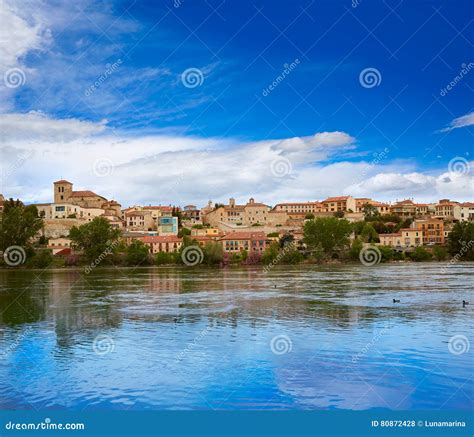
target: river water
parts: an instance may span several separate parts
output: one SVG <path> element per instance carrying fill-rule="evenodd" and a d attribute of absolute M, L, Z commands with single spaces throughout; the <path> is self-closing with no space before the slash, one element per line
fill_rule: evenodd
<path fill-rule="evenodd" d="M 0 271 L 0 408 L 5 409 L 134 410 L 155 409 L 316 409 L 467 410 L 473 407 L 474 346 L 473 341 L 473 263 L 457 263 L 448 267 L 441 263 L 402 263 L 366 267 L 362 265 L 275 267 L 266 273 L 260 268 L 236 268 L 222 269 L 174 268 L 98 269 L 86 276 L 81 270 L 26 271 L 13 269 Z M 462 299 L 472 303 L 463 308 Z"/>

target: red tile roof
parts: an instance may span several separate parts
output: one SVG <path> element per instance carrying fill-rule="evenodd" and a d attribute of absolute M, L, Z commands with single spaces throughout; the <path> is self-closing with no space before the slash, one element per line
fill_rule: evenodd
<path fill-rule="evenodd" d="M 103 199 L 106 199 L 101 196 L 89 190 L 86 190 L 82 191 L 72 191 L 72 194 L 71 192 L 70 197 L 99 197 Z"/>
<path fill-rule="evenodd" d="M 336 197 L 330 197 L 324 200 L 323 203 L 330 202 L 344 201 L 348 199 L 351 196 L 340 196 Z"/>
<path fill-rule="evenodd" d="M 266 234 L 263 232 L 244 232 L 236 231 L 228 234 L 221 238 L 221 240 L 249 240 L 266 239 Z"/>
<path fill-rule="evenodd" d="M 72 183 L 66 180 L 62 179 L 63 180 L 59 180 L 55 182 L 52 183 L 55 184 L 63 184 L 65 183 L 73 185 L 72 184 Z"/>
<path fill-rule="evenodd" d="M 142 242 L 147 243 L 167 243 L 182 242 L 182 238 L 175 236 L 147 236 L 139 238 Z"/>

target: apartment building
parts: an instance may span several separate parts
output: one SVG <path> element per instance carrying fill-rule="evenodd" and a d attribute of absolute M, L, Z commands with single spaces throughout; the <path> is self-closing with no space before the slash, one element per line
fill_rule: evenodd
<path fill-rule="evenodd" d="M 139 237 L 138 240 L 141 240 L 144 244 L 148 245 L 150 249 L 150 253 L 155 254 L 159 252 L 167 252 L 167 253 L 179 251 L 183 243 L 183 239 L 176 236 L 147 236 Z"/>
<path fill-rule="evenodd" d="M 323 209 L 324 212 L 356 212 L 356 200 L 351 196 L 340 196 L 336 197 L 330 197 L 322 201 Z"/>
<path fill-rule="evenodd" d="M 237 253 L 242 251 L 262 253 L 266 247 L 266 234 L 263 232 L 231 232 L 223 237 L 219 240 L 222 244 L 223 250 L 228 253 Z"/>
<path fill-rule="evenodd" d="M 448 199 L 441 199 L 437 205 L 435 205 L 435 216 L 443 218 L 450 220 L 454 220 L 461 221 L 461 205 L 459 202 L 451 201 Z"/>

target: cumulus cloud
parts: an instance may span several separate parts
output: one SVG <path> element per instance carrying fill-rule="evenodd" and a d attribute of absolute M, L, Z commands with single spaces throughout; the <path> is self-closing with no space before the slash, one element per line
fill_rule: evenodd
<path fill-rule="evenodd" d="M 2 184 L 0 191 L 7 196 L 19 197 L 28 202 L 51 202 L 53 180 L 65 178 L 75 183 L 76 189 L 91 189 L 111 198 L 115 198 L 124 205 L 157 203 L 170 204 L 196 203 L 203 206 L 208 200 L 223 201 L 232 196 L 243 202 L 251 196 L 270 204 L 292 200 L 315 200 L 343 193 L 358 196 L 372 196 L 381 200 L 390 200 L 396 197 L 417 196 L 421 199 L 435 200 L 437 196 L 452 196 L 467 200 L 473 197 L 473 176 L 450 172 L 437 175 L 427 175 L 414 171 L 400 173 L 402 165 L 393 165 L 388 162 L 368 165 L 365 161 L 343 161 L 346 147 L 354 147 L 355 140 L 345 132 L 325 132 L 306 137 L 244 142 L 233 139 L 202 138 L 173 134 L 150 135 L 140 134 L 131 135 L 109 128 L 105 122 L 95 123 L 72 119 L 56 119 L 40 113 L 0 115 L 0 125 L 8 134 L 0 147 Z M 272 163 L 283 156 L 291 165 L 291 172 L 281 178 L 272 173 Z M 98 169 L 103 161 L 111 167 L 104 177 Z M 29 129 L 26 137 L 22 131 Z M 305 161 L 304 156 L 312 157 Z"/>
<path fill-rule="evenodd" d="M 444 132 L 459 128 L 470 126 L 474 125 L 474 111 L 463 116 L 456 118 L 445 128 L 440 131 Z"/>

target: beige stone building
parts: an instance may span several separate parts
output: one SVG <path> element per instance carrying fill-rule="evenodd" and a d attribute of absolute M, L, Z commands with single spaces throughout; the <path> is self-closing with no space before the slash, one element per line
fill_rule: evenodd
<path fill-rule="evenodd" d="M 147 236 L 139 238 L 144 244 L 148 245 L 152 254 L 155 254 L 159 252 L 167 252 L 167 253 L 179 251 L 183 243 L 182 238 L 175 236 Z"/>
<path fill-rule="evenodd" d="M 355 199 L 356 203 L 356 209 L 353 211 L 359 213 L 364 213 L 364 208 L 367 204 L 374 207 L 380 215 L 383 215 L 390 214 L 390 204 L 377 201 L 374 200 L 370 198 L 357 198 Z"/>
<path fill-rule="evenodd" d="M 356 212 L 356 200 L 351 196 L 340 196 L 336 197 L 330 197 L 322 201 L 323 208 L 324 212 Z"/>
<path fill-rule="evenodd" d="M 451 201 L 448 199 L 441 199 L 435 207 L 435 213 L 436 217 L 440 217 L 449 220 L 454 220 L 461 221 L 462 218 L 461 215 L 462 210 L 460 202 Z"/>
<path fill-rule="evenodd" d="M 262 253 L 265 249 L 266 245 L 266 236 L 264 232 L 231 232 L 223 237 L 219 240 L 222 244 L 223 250 L 228 253 L 238 253 L 243 251 L 252 252 Z"/>
<path fill-rule="evenodd" d="M 202 216 L 202 220 L 204 224 L 208 224 L 214 227 L 219 227 L 220 223 L 249 226 L 260 224 L 264 225 L 269 223 L 269 215 L 270 207 L 262 203 L 255 202 L 254 198 L 250 198 L 248 203 L 244 205 L 240 205 L 236 204 L 235 199 L 231 198 L 228 205 L 221 205 L 207 212 L 205 209 L 200 210 L 205 212 Z M 278 218 L 275 216 L 270 216 L 273 217 Z"/>

